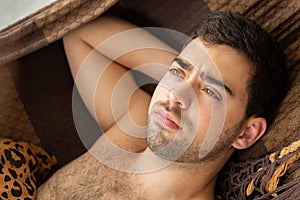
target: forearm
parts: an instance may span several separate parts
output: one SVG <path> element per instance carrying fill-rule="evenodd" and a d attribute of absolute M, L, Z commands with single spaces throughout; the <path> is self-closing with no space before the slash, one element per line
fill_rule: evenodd
<path fill-rule="evenodd" d="M 173 49 L 146 31 L 122 19 L 109 15 L 103 15 L 103 16 L 77 30 L 73 33 L 77 39 L 82 41 L 90 47 L 89 50 L 96 49 L 101 54 L 107 58 L 129 69 L 134 68 L 158 80 L 162 77 L 174 58 L 177 54 Z M 142 69 L 137 67 L 145 64 L 152 64 L 151 67 L 147 66 Z M 69 45 L 66 41 L 64 45 L 68 46 Z M 154 66 L 155 62 L 159 65 Z"/>

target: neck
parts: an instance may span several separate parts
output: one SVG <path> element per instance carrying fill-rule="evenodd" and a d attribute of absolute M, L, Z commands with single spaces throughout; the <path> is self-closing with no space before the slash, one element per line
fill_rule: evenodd
<path fill-rule="evenodd" d="M 203 199 L 207 200 L 214 199 L 214 190 L 216 178 L 218 173 L 220 169 L 220 163 L 215 163 L 220 161 L 205 163 L 181 163 L 164 161 L 158 158 L 152 154 L 153 157 L 146 158 L 142 156 L 138 159 L 138 164 L 141 171 L 145 171 L 148 173 L 143 173 L 140 175 L 142 183 L 145 187 L 144 190 L 151 198 L 156 199 Z M 149 169 L 149 163 L 152 163 L 151 167 Z M 145 152 L 150 153 L 147 149 Z"/>
<path fill-rule="evenodd" d="M 182 200 L 187 199 L 207 200 L 214 199 L 214 190 L 217 174 L 233 152 L 232 149 L 226 151 L 220 156 L 218 160 L 211 162 L 193 163 L 182 163 L 166 161 L 159 158 L 147 147 L 143 152 L 131 154 L 125 153 L 122 151 L 116 151 L 105 137 L 101 137 L 105 139 L 100 140 L 89 150 L 91 154 L 108 166 L 113 167 L 113 168 L 122 172 L 130 173 L 134 179 L 133 181 L 140 185 L 139 190 L 145 194 L 146 199 L 178 199 Z"/>

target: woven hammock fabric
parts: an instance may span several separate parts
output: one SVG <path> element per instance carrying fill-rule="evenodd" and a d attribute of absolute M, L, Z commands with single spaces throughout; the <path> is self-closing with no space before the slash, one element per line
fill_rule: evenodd
<path fill-rule="evenodd" d="M 0 136 L 2 137 L 15 139 L 17 138 L 23 141 L 30 142 L 34 144 L 39 144 L 40 142 L 30 121 L 27 113 L 21 100 L 20 100 L 18 91 L 16 88 L 12 78 L 11 72 L 5 67 L 1 67 L 0 70 Z"/>
<path fill-rule="evenodd" d="M 235 200 L 263 200 L 267 199 L 288 200 L 295 200 L 299 199 L 300 191 L 300 178 L 299 174 L 300 160 L 300 140 L 274 153 L 259 159 L 253 160 L 248 160 L 242 163 L 231 163 L 227 165 L 226 174 L 222 174 L 224 178 L 224 185 L 221 189 L 217 191 L 219 195 L 218 199 Z"/>
<path fill-rule="evenodd" d="M 292 71 L 290 78 L 292 82 L 292 87 L 281 107 L 278 115 L 265 137 L 250 149 L 237 155 L 238 159 L 247 161 L 242 162 L 232 163 L 228 171 L 224 171 L 224 176 L 227 181 L 229 189 L 226 192 L 228 199 L 270 199 L 274 198 L 274 192 L 282 199 L 299 199 L 299 178 L 300 174 L 299 169 L 299 159 L 293 163 L 285 173 L 285 184 L 277 187 L 276 191 L 270 192 L 265 191 L 261 187 L 271 180 L 271 176 L 263 182 L 260 182 L 262 176 L 266 174 L 271 175 L 278 163 L 284 163 L 291 156 L 299 152 L 298 150 L 283 159 L 276 156 L 277 162 L 271 162 L 266 154 L 277 152 L 281 152 L 281 149 L 300 139 L 300 70 L 300 4 L 299 0 L 205 0 L 211 11 L 234 11 L 239 12 L 254 20 L 274 36 L 284 49 L 288 59 L 289 70 Z M 16 23 L 0 31 L 0 64 L 6 63 L 21 57 L 37 50 L 61 38 L 67 33 L 84 24 L 96 18 L 119 0 L 59 0 Z M 14 117 L 11 123 L 21 118 L 20 124 L 24 124 L 24 118 L 29 132 L 33 130 L 27 116 L 24 112 L 24 107 L 18 99 L 18 94 L 16 89 L 4 83 L 8 83 L 12 79 L 4 72 L 3 80 L 3 86 L 9 86 L 11 92 L 4 94 L 14 106 L 17 110 L 10 110 Z M 10 125 L 6 121 L 2 121 L 2 128 L 9 129 Z M 10 106 L 4 102 L 2 108 L 10 108 Z M 252 155 L 255 160 L 248 160 Z M 266 170 L 264 171 L 258 170 L 262 167 Z M 283 192 L 288 188 L 288 194 Z M 245 195 L 248 190 L 249 196 Z"/>
<path fill-rule="evenodd" d="M 57 0 L 49 5 L 21 20 L 11 25 L 0 31 L 0 65 L 19 58 L 35 51 L 63 37 L 67 33 L 83 24 L 84 24 L 96 18 L 117 2 L 117 0 Z"/>

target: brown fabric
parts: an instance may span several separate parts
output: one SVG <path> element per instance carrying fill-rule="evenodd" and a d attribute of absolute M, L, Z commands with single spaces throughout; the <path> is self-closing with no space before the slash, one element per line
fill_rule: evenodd
<path fill-rule="evenodd" d="M 206 15 L 211 12 L 203 0 L 183 0 L 185 1 L 177 0 L 142 0 L 144 1 L 136 0 L 120 0 L 117 5 L 113 8 L 114 14 L 118 15 L 131 21 L 139 26 L 153 26 L 162 27 L 178 31 L 185 34 L 189 35 L 193 32 L 195 27 L 201 20 Z"/>
<path fill-rule="evenodd" d="M 72 83 L 68 84 L 57 81 L 53 85 L 53 80 L 58 79 L 58 75 L 51 76 L 43 69 L 47 68 L 60 67 L 54 62 L 58 59 L 55 57 L 49 61 L 49 55 L 39 57 L 39 59 L 33 58 L 31 63 L 27 63 L 22 61 L 8 62 L 17 59 L 36 51 L 63 37 L 63 35 L 79 26 L 92 20 L 101 14 L 118 0 L 84 0 L 80 1 L 72 0 L 57 0 L 48 6 L 0 31 L 0 112 L 0 136 L 26 141 L 35 144 L 40 144 L 39 137 L 44 133 L 42 143 L 53 139 L 49 148 L 52 152 L 57 153 L 59 159 L 64 158 L 60 163 L 61 165 L 69 161 L 84 151 L 76 133 L 73 123 L 71 111 L 71 100 L 65 97 L 63 102 L 60 97 L 70 96 L 72 89 Z M 66 86 L 68 93 L 59 86 L 56 89 L 57 93 L 49 92 L 49 85 L 54 87 L 58 84 Z M 70 146 L 80 147 L 79 151 L 69 148 L 71 150 L 66 152 L 60 150 L 66 147 L 65 142 L 69 142 Z M 18 69 L 19 73 L 14 78 L 15 86 L 8 70 Z M 29 77 L 26 73 L 32 65 L 35 69 Z M 59 79 L 62 81 L 70 80 L 70 76 Z M 39 78 L 43 78 L 43 82 L 33 82 Z M 32 112 L 32 107 L 38 110 L 38 114 Z M 66 137 L 51 137 L 54 135 L 63 135 Z M 23 90 L 25 85 L 32 89 Z M 63 66 L 67 67 L 67 62 L 63 62 Z M 49 99 L 55 99 L 52 103 Z M 52 112 L 55 110 L 59 110 L 59 112 Z M 47 85 L 43 84 L 47 80 Z M 26 102 L 30 98 L 30 103 Z M 49 96 L 45 97 L 46 92 Z M 56 68 L 52 71 L 58 71 Z M 25 99 L 25 108 L 23 103 Z M 66 110 L 70 112 L 62 112 Z"/>
<path fill-rule="evenodd" d="M 15 86 L 12 76 L 11 72 L 7 68 L 3 66 L 4 67 L 0 67 L 0 137 L 4 137 L 8 138 L 17 139 L 33 143 L 34 144 L 39 144 L 40 142 L 30 121 L 27 113 L 22 102 L 19 97 L 19 93 Z M 6 66 L 11 68 L 14 66 Z M 11 64 L 17 64 L 12 62 Z"/>
<path fill-rule="evenodd" d="M 265 138 L 252 148 L 236 155 L 237 160 L 247 159 L 251 157 L 258 158 L 264 156 L 267 152 L 271 152 L 289 144 L 295 139 L 299 138 L 299 48 L 299 4 L 297 0 L 282 1 L 278 0 L 265 1 L 259 0 L 242 1 L 234 0 L 206 0 L 207 4 L 212 11 L 221 10 L 225 10 L 238 11 L 255 20 L 269 31 L 280 43 L 284 48 L 289 61 L 289 68 L 294 72 L 290 74 L 293 81 L 293 86 L 291 90 L 280 109 L 279 114 Z M 75 135 L 68 134 L 70 123 L 67 122 L 57 126 L 65 126 L 63 130 L 58 132 L 54 125 L 70 116 L 61 116 L 61 104 L 65 105 L 66 101 L 56 106 L 57 98 L 50 99 L 49 96 L 56 96 L 62 98 L 66 90 L 51 92 L 45 91 L 46 85 L 40 85 L 41 80 L 51 76 L 46 75 L 53 66 L 59 64 L 56 62 L 48 62 L 44 61 L 37 64 L 35 56 L 40 58 L 43 54 L 49 60 L 49 52 L 42 54 L 37 53 L 24 59 L 23 62 L 28 64 L 30 59 L 32 76 L 26 76 L 23 72 L 23 87 L 28 87 L 22 92 L 24 99 L 27 98 L 26 108 L 32 108 L 30 110 L 34 110 L 34 117 L 31 117 L 38 128 L 42 138 L 44 146 L 51 148 L 51 152 L 56 152 L 59 157 L 60 164 L 65 163 L 76 157 L 73 149 L 81 144 L 79 140 L 74 141 Z M 119 6 L 123 7 L 127 10 L 124 15 L 141 25 L 156 25 L 174 29 L 188 34 L 197 23 L 200 18 L 210 12 L 205 4 L 200 0 L 189 0 L 185 1 L 173 0 L 167 0 L 163 1 L 157 0 L 121 0 Z M 13 42 L 22 38 L 27 38 L 30 33 L 36 31 L 37 35 L 49 35 L 49 41 L 53 41 L 61 37 L 65 33 L 63 32 L 56 34 L 61 29 L 68 31 L 80 24 L 74 23 L 74 27 L 64 23 L 65 21 L 74 22 L 75 20 L 66 14 L 56 19 L 52 20 L 56 15 L 50 13 L 51 19 L 46 14 L 36 23 L 30 20 L 34 17 L 32 16 L 21 22 L 17 23 L 14 27 L 10 29 L 11 33 L 2 30 L 0 33 L 0 45 L 4 44 L 14 46 L 8 43 Z M 42 37 L 38 44 L 31 49 L 27 50 L 24 46 L 28 48 L 31 46 L 18 44 L 16 48 L 10 52 L 0 49 L 0 63 L 23 56 L 40 48 L 49 42 Z M 55 83 L 62 85 L 51 86 L 63 88 L 65 86 L 59 82 L 64 77 L 58 77 L 54 74 Z M 234 171 L 235 175 L 243 170 L 249 170 L 246 165 L 242 165 L 239 163 L 241 167 L 238 171 Z M 40 108 L 46 108 L 51 111 L 54 117 L 49 120 L 49 114 Z M 289 175 L 291 181 L 298 177 L 296 171 Z M 58 21 L 47 29 L 46 21 L 49 19 L 51 22 Z M 36 81 L 27 77 L 37 77 L 37 75 L 45 74 Z M 81 19 L 85 17 L 85 13 L 81 13 L 76 19 Z M 35 99 L 42 93 L 44 98 L 38 98 L 38 107 Z M 253 165 L 258 161 L 256 160 L 250 163 L 249 159 L 246 163 Z M 17 37 L 17 32 L 22 33 L 21 29 L 25 32 Z M 24 72 L 29 69 L 23 66 Z M 28 28 L 22 29 L 21 24 Z M 46 120 L 40 116 L 47 116 Z M 73 13 L 76 17 L 76 8 Z M 61 7 L 67 8 L 67 4 Z M 8 53 L 11 53 L 11 57 L 8 57 Z M 67 13 L 70 11 L 62 9 Z M 52 27 L 54 31 L 51 33 Z M 50 56 L 50 60 L 54 58 Z M 45 67 L 41 70 L 41 66 Z"/>
<path fill-rule="evenodd" d="M 17 90 L 19 91 L 20 97 L 25 107 L 37 135 L 40 138 L 41 144 L 49 153 L 56 156 L 58 162 L 55 168 L 57 169 L 81 155 L 86 150 L 79 137 L 74 123 L 72 107 L 72 99 L 73 81 L 65 54 L 62 41 L 60 40 L 50 44 L 50 45 L 24 57 L 18 60 L 18 64 Z M 93 117 L 87 118 L 86 122 L 93 122 Z M 85 126 L 90 128 L 94 125 L 92 123 Z M 81 107 L 84 107 L 82 102 Z"/>
<path fill-rule="evenodd" d="M 297 174 L 297 170 L 300 166 L 300 140 L 299 140 L 280 150 L 272 154 L 266 156 L 260 159 L 251 160 L 241 163 L 231 163 L 230 167 L 226 170 L 228 174 L 222 174 L 226 177 L 223 181 L 224 185 L 223 189 L 217 190 L 219 199 L 248 200 L 262 200 L 266 199 L 287 200 L 292 200 L 299 199 L 300 191 L 300 179 L 299 175 L 290 179 L 291 174 Z"/>
<path fill-rule="evenodd" d="M 100 15 L 117 2 L 117 0 L 83 0 L 79 1 L 75 0 L 57 0 L 48 6 L 15 23 L 0 31 L 0 64 L 2 64 L 21 57 L 37 50 L 45 46 L 50 43 L 62 38 L 65 34 L 81 25 L 94 19 Z"/>
<path fill-rule="evenodd" d="M 258 158 L 267 153 L 273 152 L 283 147 L 288 145 L 292 142 L 300 139 L 299 129 L 300 131 L 300 79 L 300 51 L 299 47 L 300 45 L 300 5 L 298 0 L 291 0 L 287 1 L 275 0 L 268 1 L 256 0 L 245 1 L 233 0 L 205 0 L 212 11 L 230 11 L 239 12 L 245 15 L 259 24 L 275 38 L 283 49 L 287 57 L 289 70 L 290 69 L 291 89 L 280 108 L 277 116 L 264 138 L 251 148 L 236 155 L 240 160 L 247 159 L 251 157 Z"/>

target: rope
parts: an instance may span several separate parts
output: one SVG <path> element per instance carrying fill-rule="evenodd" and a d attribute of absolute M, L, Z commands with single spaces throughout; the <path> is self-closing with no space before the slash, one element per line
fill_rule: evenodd
<path fill-rule="evenodd" d="M 300 140 L 272 154 L 257 160 L 250 160 L 243 163 L 229 163 L 228 167 L 229 169 L 227 174 L 221 174 L 221 176 L 227 177 L 224 181 L 226 186 L 222 192 L 217 196 L 222 196 L 222 199 L 246 200 L 251 199 L 259 200 L 268 199 L 285 200 L 292 199 L 290 200 L 300 199 L 300 177 L 295 176 L 292 180 L 288 180 L 288 177 L 298 170 L 300 166 Z"/>

